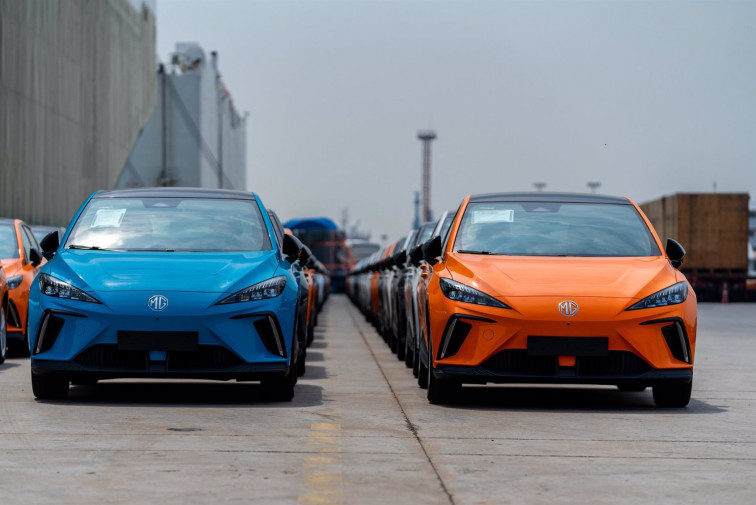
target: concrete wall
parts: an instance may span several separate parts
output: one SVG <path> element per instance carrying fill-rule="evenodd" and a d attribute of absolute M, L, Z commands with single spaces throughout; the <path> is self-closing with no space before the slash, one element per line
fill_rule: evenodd
<path fill-rule="evenodd" d="M 143 7 L 137 11 L 128 0 L 0 0 L 0 216 L 21 218 L 35 224 L 66 225 L 79 205 L 94 190 L 112 188 L 137 137 L 155 103 L 155 17 L 153 11 Z"/>

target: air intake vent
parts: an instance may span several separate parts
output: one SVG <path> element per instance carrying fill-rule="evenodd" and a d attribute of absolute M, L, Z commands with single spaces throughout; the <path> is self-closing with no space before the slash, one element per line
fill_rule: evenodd
<path fill-rule="evenodd" d="M 459 318 L 453 317 L 447 325 L 446 329 L 443 336 L 437 359 L 443 359 L 455 355 L 460 349 L 471 329 L 472 325 L 463 321 Z"/>
<path fill-rule="evenodd" d="M 57 317 L 50 313 L 46 313 L 42 321 L 34 352 L 35 355 L 50 350 L 55 343 L 59 334 L 62 329 L 65 322 L 64 319 Z"/>
<path fill-rule="evenodd" d="M 265 347 L 271 353 L 283 357 L 287 357 L 286 347 L 282 337 L 281 331 L 277 321 L 274 316 L 269 315 L 254 322 L 254 325 Z"/>
<path fill-rule="evenodd" d="M 690 358 L 690 348 L 686 332 L 679 322 L 675 322 L 675 323 L 662 327 L 661 331 L 671 352 L 675 359 L 687 363 L 691 363 Z"/>

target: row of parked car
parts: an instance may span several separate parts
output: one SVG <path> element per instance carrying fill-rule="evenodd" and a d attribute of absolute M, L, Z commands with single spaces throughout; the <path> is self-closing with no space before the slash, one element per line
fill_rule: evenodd
<path fill-rule="evenodd" d="M 4 362 L 9 351 L 21 356 L 28 356 L 28 345 L 27 318 L 29 290 L 36 275 L 45 260 L 42 256 L 39 241 L 47 234 L 59 228 L 44 226 L 30 226 L 20 219 L 6 219 L 0 219 L 0 363 Z"/>
<path fill-rule="evenodd" d="M 463 398 L 463 384 L 510 383 L 565 383 L 613 385 L 623 392 L 640 392 L 652 386 L 654 403 L 662 407 L 684 407 L 690 402 L 696 341 L 697 309 L 695 293 L 679 269 L 686 251 L 672 238 L 663 243 L 640 208 L 629 199 L 602 195 L 541 193 L 507 193 L 467 196 L 457 210 L 444 213 L 438 221 L 425 224 L 358 263 L 347 279 L 347 293 L 396 354 L 411 370 L 431 403 L 449 403 Z"/>
<path fill-rule="evenodd" d="M 274 401 L 291 401 L 298 377 L 306 373 L 307 347 L 312 343 L 319 313 L 330 291 L 330 274 L 301 241 L 282 226 L 277 214 L 264 206 L 256 194 L 235 191 L 170 188 L 147 188 L 96 192 L 84 201 L 65 231 L 53 230 L 38 243 L 28 226 L 19 221 L 0 221 L 16 234 L 0 243 L 10 260 L 3 260 L 2 295 L 2 339 L 7 317 L 9 334 L 19 333 L 20 347 L 31 355 L 31 379 L 34 396 L 41 399 L 61 399 L 68 394 L 70 385 L 93 385 L 100 380 L 118 378 L 193 378 L 261 382 L 264 397 Z"/>

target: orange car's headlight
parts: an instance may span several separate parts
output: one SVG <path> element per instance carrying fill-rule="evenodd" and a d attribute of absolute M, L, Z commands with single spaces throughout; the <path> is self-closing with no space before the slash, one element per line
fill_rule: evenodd
<path fill-rule="evenodd" d="M 506 309 L 512 308 L 489 295 L 484 293 L 464 284 L 452 280 L 447 278 L 439 278 L 439 284 L 444 295 L 451 300 L 467 303 L 489 306 Z"/>
<path fill-rule="evenodd" d="M 8 290 L 12 290 L 18 287 L 23 281 L 23 276 L 21 275 L 17 275 L 15 276 L 9 277 L 7 280 Z"/>
<path fill-rule="evenodd" d="M 682 281 L 655 293 L 645 298 L 631 306 L 625 310 L 634 310 L 657 307 L 667 306 L 679 304 L 686 300 L 688 292 L 688 282 Z"/>

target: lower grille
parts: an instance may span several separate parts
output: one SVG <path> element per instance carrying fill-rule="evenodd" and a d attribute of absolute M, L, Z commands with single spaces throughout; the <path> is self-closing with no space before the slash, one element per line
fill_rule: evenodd
<path fill-rule="evenodd" d="M 578 376 L 590 377 L 593 376 L 632 376 L 639 375 L 652 370 L 652 367 L 646 363 L 643 359 L 632 353 L 624 351 L 610 351 L 608 357 L 584 357 L 578 358 L 577 363 Z"/>
<path fill-rule="evenodd" d="M 527 350 L 521 349 L 515 350 L 507 350 L 499 352 L 484 363 L 482 367 L 495 373 L 525 375 L 552 376 L 556 377 L 558 374 L 558 358 L 549 356 L 534 356 L 528 355 Z"/>
<path fill-rule="evenodd" d="M 73 361 L 90 369 L 129 371 L 149 371 L 149 351 L 129 350 L 119 350 L 117 345 L 96 345 L 80 353 Z M 166 371 L 194 371 L 228 369 L 242 364 L 242 360 L 232 352 L 222 347 L 216 346 L 200 346 L 197 351 L 186 352 L 176 351 L 167 351 L 166 362 Z"/>
<path fill-rule="evenodd" d="M 237 356 L 223 347 L 213 346 L 200 346 L 198 351 L 188 352 L 169 352 L 167 359 L 167 368 L 170 371 L 185 370 L 220 369 L 231 368 L 239 365 L 243 362 Z"/>
<path fill-rule="evenodd" d="M 73 360 L 82 366 L 90 368 L 143 371 L 148 369 L 148 351 L 118 350 L 117 345 L 96 345 L 85 350 Z"/>
<path fill-rule="evenodd" d="M 493 375 L 537 376 L 542 378 L 559 377 L 558 357 L 554 356 L 538 356 L 528 355 L 527 350 L 502 350 L 482 364 L 480 368 Z M 609 351 L 608 356 L 604 357 L 577 357 L 574 377 L 579 378 L 608 377 L 632 377 L 641 375 L 652 370 L 651 366 L 635 354 L 624 351 Z"/>

